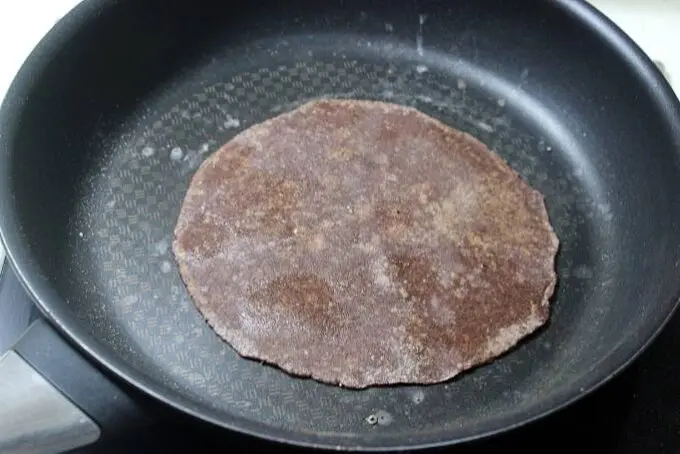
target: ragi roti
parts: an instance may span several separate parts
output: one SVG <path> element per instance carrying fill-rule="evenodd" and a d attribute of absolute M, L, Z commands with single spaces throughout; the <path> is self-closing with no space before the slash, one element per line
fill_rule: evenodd
<path fill-rule="evenodd" d="M 500 157 L 486 148 L 481 142 L 412 108 L 380 102 L 352 100 L 318 100 L 244 130 L 206 160 L 191 180 L 177 223 L 173 247 L 180 273 L 196 306 L 213 329 L 241 355 L 273 364 L 290 373 L 352 388 L 389 384 L 423 384 L 441 382 L 500 355 L 548 321 L 549 301 L 556 283 L 555 258 L 559 242 L 550 224 L 542 195 L 527 185 Z"/>

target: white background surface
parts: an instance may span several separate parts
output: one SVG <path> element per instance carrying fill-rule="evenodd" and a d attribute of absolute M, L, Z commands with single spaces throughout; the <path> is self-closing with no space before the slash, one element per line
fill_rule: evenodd
<path fill-rule="evenodd" d="M 680 0 L 591 0 L 592 3 L 611 18 L 643 48 L 651 58 L 662 63 L 670 77 L 671 82 L 680 90 L 680 52 L 674 44 L 680 45 Z M 0 97 L 4 97 L 6 90 L 26 56 L 49 29 L 65 14 L 80 1 L 78 0 L 0 0 Z M 0 265 L 4 258 L 4 252 L 0 245 Z"/>

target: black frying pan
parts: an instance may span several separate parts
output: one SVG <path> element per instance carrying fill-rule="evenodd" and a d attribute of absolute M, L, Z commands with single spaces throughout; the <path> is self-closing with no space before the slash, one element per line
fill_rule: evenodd
<path fill-rule="evenodd" d="M 3 105 L 0 121 L 0 230 L 12 264 L 43 311 L 56 327 L 105 369 L 173 407 L 222 427 L 288 443 L 338 448 L 391 449 L 450 444 L 503 432 L 551 413 L 593 390 L 628 364 L 658 332 L 675 308 L 680 291 L 680 106 L 666 82 L 640 50 L 612 24 L 583 2 L 478 0 L 436 1 L 246 1 L 88 0 L 56 26 L 27 60 Z M 237 357 L 202 321 L 182 285 L 169 248 L 180 204 L 192 173 L 209 153 L 246 127 L 319 96 L 379 99 L 411 105 L 483 140 L 546 196 L 550 216 L 563 245 L 558 258 L 559 284 L 549 326 L 503 358 L 451 382 L 429 387 L 397 387 L 352 391 L 289 376 L 279 370 Z M 370 414 L 382 415 L 375 426 L 365 421 Z"/>

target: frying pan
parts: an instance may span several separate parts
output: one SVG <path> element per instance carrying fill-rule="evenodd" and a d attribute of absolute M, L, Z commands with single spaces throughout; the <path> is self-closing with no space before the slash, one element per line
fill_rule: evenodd
<path fill-rule="evenodd" d="M 582 1 L 504 1 L 499 0 L 415 1 L 340 1 L 88 0 L 57 24 L 26 61 L 4 102 L 0 122 L 0 231 L 14 269 L 49 321 L 32 328 L 0 369 L 42 375 L 83 411 L 77 424 L 92 429 L 88 438 L 69 441 L 71 447 L 105 435 L 107 421 L 75 387 L 63 382 L 63 349 L 50 331 L 55 328 L 87 361 L 67 360 L 84 377 L 96 377 L 84 364 L 98 366 L 97 381 L 109 377 L 199 419 L 232 430 L 290 444 L 341 449 L 380 450 L 417 448 L 454 444 L 506 431 L 554 412 L 590 392 L 625 367 L 654 338 L 675 309 L 680 291 L 680 107 L 670 88 L 648 58 L 614 25 Z M 562 244 L 557 263 L 559 281 L 549 325 L 503 358 L 447 383 L 424 387 L 402 386 L 353 391 L 289 376 L 278 369 L 241 358 L 212 332 L 194 308 L 182 284 L 168 245 L 190 177 L 206 156 L 243 129 L 314 98 L 325 96 L 385 100 L 415 107 L 473 135 L 503 156 L 527 181 L 545 195 L 550 217 Z M 378 415 L 378 425 L 365 422 L 371 414 Z M 115 392 L 107 385 L 96 389 L 103 394 Z"/>

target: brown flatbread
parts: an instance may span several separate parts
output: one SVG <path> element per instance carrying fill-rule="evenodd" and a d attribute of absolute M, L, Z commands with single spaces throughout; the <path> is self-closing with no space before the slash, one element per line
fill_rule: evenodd
<path fill-rule="evenodd" d="M 353 388 L 384 384 L 441 382 L 501 354 L 543 324 L 549 318 L 549 301 L 556 283 L 554 262 L 559 242 L 550 225 L 542 196 L 524 182 L 506 163 L 477 140 L 411 108 L 379 102 L 348 100 L 319 100 L 247 129 L 212 155 L 196 173 L 187 192 L 176 227 L 173 248 L 182 277 L 196 305 L 213 329 L 242 355 L 271 363 L 290 373 Z"/>

